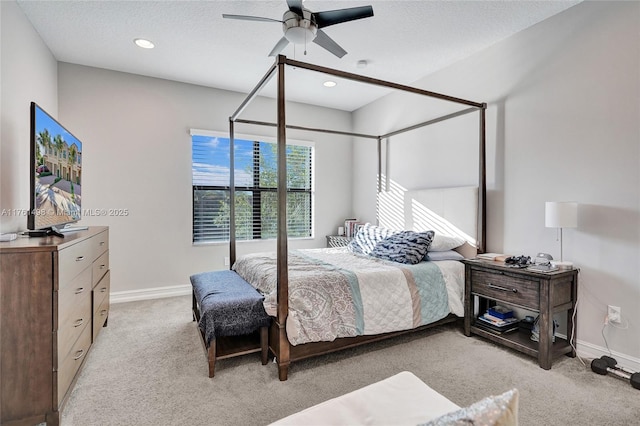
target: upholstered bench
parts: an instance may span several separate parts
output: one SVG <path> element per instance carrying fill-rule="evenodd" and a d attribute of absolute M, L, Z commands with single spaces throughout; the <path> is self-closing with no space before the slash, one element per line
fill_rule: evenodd
<path fill-rule="evenodd" d="M 256 352 L 261 352 L 262 364 L 266 365 L 268 354 L 268 330 L 271 320 L 264 310 L 263 303 L 264 297 L 234 271 L 224 270 L 196 274 L 191 276 L 193 307 L 193 315 L 198 324 L 203 343 L 208 356 L 209 372 L 209 378 L 214 376 L 216 360 Z"/>

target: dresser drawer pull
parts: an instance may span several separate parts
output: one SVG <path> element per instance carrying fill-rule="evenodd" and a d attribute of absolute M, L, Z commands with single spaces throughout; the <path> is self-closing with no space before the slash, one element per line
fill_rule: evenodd
<path fill-rule="evenodd" d="M 507 288 L 499 286 L 489 283 L 488 286 L 490 288 L 502 291 L 509 292 L 517 293 L 519 291 L 515 288 Z"/>
<path fill-rule="evenodd" d="M 75 294 L 79 294 L 83 292 L 84 290 L 84 289 L 82 286 L 81 288 L 77 288 L 75 292 Z"/>
<path fill-rule="evenodd" d="M 79 318 L 81 319 L 76 320 L 73 325 L 74 327 L 78 327 L 84 324 L 84 318 Z"/>
<path fill-rule="evenodd" d="M 101 310 L 100 315 L 103 316 L 107 313 L 107 310 Z"/>
<path fill-rule="evenodd" d="M 101 288 L 100 291 L 101 293 L 105 293 L 107 290 L 107 288 L 105 287 Z"/>
<path fill-rule="evenodd" d="M 74 361 L 75 360 L 81 359 L 85 352 L 84 349 L 81 349 L 76 352 L 76 356 L 73 357 Z"/>
<path fill-rule="evenodd" d="M 101 264 L 99 267 L 99 269 L 105 269 L 106 265 L 105 264 Z"/>
<path fill-rule="evenodd" d="M 99 245 L 102 246 L 104 246 L 105 242 L 104 241 L 100 241 Z"/>
<path fill-rule="evenodd" d="M 78 256 L 76 259 L 77 262 L 82 261 L 85 259 L 85 256 Z"/>

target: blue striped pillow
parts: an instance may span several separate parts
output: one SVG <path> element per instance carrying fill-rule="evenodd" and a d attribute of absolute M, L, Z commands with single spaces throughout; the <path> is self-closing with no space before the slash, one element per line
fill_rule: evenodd
<path fill-rule="evenodd" d="M 422 261 L 427 253 L 434 236 L 434 231 L 419 232 L 409 231 L 401 231 L 390 236 L 378 242 L 369 255 L 405 264 L 416 264 Z"/>

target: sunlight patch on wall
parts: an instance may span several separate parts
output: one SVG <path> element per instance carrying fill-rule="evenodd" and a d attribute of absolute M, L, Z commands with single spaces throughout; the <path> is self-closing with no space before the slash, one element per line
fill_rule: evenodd
<path fill-rule="evenodd" d="M 396 182 L 383 175 L 383 188 L 388 188 L 389 190 L 377 192 L 377 213 L 378 225 L 390 229 L 400 230 L 404 229 L 418 231 L 432 230 L 441 235 L 456 236 L 463 238 L 473 246 L 477 246 L 477 187 L 423 189 L 421 190 L 408 190 Z"/>

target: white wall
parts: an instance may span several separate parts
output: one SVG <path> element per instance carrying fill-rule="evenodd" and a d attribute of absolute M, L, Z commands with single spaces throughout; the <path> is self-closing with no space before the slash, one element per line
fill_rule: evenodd
<path fill-rule="evenodd" d="M 15 2 L 1 1 L 0 6 L 1 28 L 0 43 L 1 81 L 0 100 L 1 122 L 0 169 L 0 209 L 3 213 L 0 217 L 0 232 L 13 232 L 26 229 L 27 223 L 26 212 L 29 208 L 30 198 L 29 190 L 30 186 L 30 102 L 34 101 L 48 112 L 55 116 L 58 109 L 57 90 L 57 62 L 49 50 Z"/>
<path fill-rule="evenodd" d="M 608 345 L 620 360 L 640 366 L 640 45 L 638 41 L 640 2 L 585 2 L 501 42 L 484 51 L 421 80 L 418 85 L 426 89 L 489 104 L 487 116 L 488 251 L 533 255 L 542 250 L 560 258 L 556 231 L 544 226 L 544 201 L 577 201 L 579 205 L 579 226 L 564 231 L 564 257 L 580 267 L 579 307 L 577 335 L 582 353 L 602 350 L 605 345 L 601 333 L 607 304 L 620 306 L 627 329 L 607 328 Z M 390 110 L 397 118 L 404 113 L 415 116 L 417 110 L 415 102 L 398 102 L 392 95 L 354 113 L 354 131 L 389 131 L 397 123 L 388 116 Z M 354 166 L 354 214 L 359 217 L 370 214 L 375 206 L 375 187 L 366 184 L 375 175 L 374 154 L 357 141 L 354 145 L 354 157 L 361 160 Z M 444 170 L 437 158 L 424 157 L 424 167 L 415 167 L 413 176 L 391 172 L 391 178 L 415 186 L 426 169 Z"/>
<path fill-rule="evenodd" d="M 228 256 L 228 244 L 192 246 L 191 143 L 189 128 L 228 131 L 228 119 L 244 98 L 242 94 L 187 84 L 64 63 L 59 63 L 59 101 L 60 119 L 83 143 L 83 209 L 128 209 L 128 216 L 84 217 L 80 223 L 87 225 L 106 225 L 110 227 L 110 254 L 113 292 L 134 291 L 189 284 L 189 275 L 209 270 L 225 269 L 223 257 Z M 334 234 L 342 221 L 351 214 L 350 189 L 351 139 L 346 137 L 288 130 L 288 138 L 316 141 L 315 239 L 290 242 L 290 248 L 323 247 L 326 243 L 325 235 Z M 349 130 L 351 126 L 351 115 L 344 112 L 298 104 L 288 104 L 287 111 L 288 123 L 321 128 L 330 122 L 334 128 Z M 241 117 L 250 119 L 275 122 L 275 101 L 258 97 Z M 237 254 L 260 250 L 275 250 L 275 240 L 265 243 L 240 241 Z M 275 136 L 274 128 L 237 125 L 236 133 Z"/>

